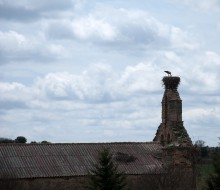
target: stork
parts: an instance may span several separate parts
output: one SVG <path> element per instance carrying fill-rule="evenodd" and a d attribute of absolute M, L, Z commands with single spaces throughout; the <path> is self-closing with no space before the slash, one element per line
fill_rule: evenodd
<path fill-rule="evenodd" d="M 167 76 L 172 76 L 170 71 L 163 71 L 165 72 L 169 75 Z"/>

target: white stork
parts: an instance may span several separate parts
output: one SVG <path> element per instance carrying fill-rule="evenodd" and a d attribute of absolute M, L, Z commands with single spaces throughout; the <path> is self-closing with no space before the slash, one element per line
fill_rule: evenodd
<path fill-rule="evenodd" d="M 163 71 L 165 72 L 169 75 L 167 76 L 172 76 L 170 71 Z"/>

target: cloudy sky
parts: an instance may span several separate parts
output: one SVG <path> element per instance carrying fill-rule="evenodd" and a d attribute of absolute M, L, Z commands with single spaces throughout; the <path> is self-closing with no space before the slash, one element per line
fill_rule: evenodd
<path fill-rule="evenodd" d="M 28 141 L 77 142 L 152 141 L 157 128 L 161 122 L 161 101 L 164 91 L 161 80 L 164 75 L 164 70 L 170 70 L 173 74 L 181 77 L 181 84 L 179 90 L 183 103 L 183 116 L 184 124 L 193 142 L 199 139 L 205 140 L 207 145 L 216 146 L 220 135 L 220 16 L 220 0 L 214 0 L 125 0 L 21 0 L 0 0 L 0 136 L 14 139 L 21 135 L 26 137 Z"/>

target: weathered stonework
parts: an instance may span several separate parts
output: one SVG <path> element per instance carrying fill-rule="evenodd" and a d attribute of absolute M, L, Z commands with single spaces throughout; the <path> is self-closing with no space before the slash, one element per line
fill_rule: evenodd
<path fill-rule="evenodd" d="M 180 77 L 175 77 L 169 76 L 162 79 L 165 89 L 162 101 L 162 122 L 158 128 L 155 136 L 154 141 L 158 141 L 164 146 L 162 159 L 165 166 L 169 168 L 180 172 L 190 186 L 186 188 L 191 189 L 195 189 L 195 169 L 196 161 L 195 154 L 196 156 L 196 151 L 192 144 L 192 142 L 183 124 L 182 115 L 182 101 L 179 94 L 177 89 L 180 82 Z"/>
<path fill-rule="evenodd" d="M 162 122 L 159 127 L 155 136 L 154 141 L 160 141 L 163 146 L 167 145 L 184 146 L 192 146 L 192 143 L 190 138 L 186 130 L 183 125 L 182 116 L 182 101 L 177 90 L 178 84 L 179 86 L 180 79 L 179 77 L 175 77 L 169 76 L 170 77 L 165 77 L 164 76 L 163 81 L 165 88 L 165 90 L 162 101 Z"/>

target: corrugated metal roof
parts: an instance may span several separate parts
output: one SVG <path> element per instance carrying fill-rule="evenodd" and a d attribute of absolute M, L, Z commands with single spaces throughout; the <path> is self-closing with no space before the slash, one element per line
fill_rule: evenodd
<path fill-rule="evenodd" d="M 127 174 L 141 174 L 154 172 L 154 169 L 161 168 L 162 164 L 160 159 L 157 159 L 155 155 L 162 151 L 161 145 L 155 142 L 148 143 L 142 142 L 141 143 L 135 142 L 130 142 L 126 143 L 122 142 L 123 143 L 85 143 L 63 144 L 0 144 L 0 176 L 5 175 L 12 175 L 13 177 L 24 178 L 53 177 L 76 176 L 87 175 L 89 170 L 96 161 L 98 153 L 105 148 L 109 148 L 113 156 L 115 161 L 118 165 L 120 170 L 125 172 Z M 119 154 L 120 159 L 116 159 Z M 125 158 L 123 161 L 123 155 Z"/>

